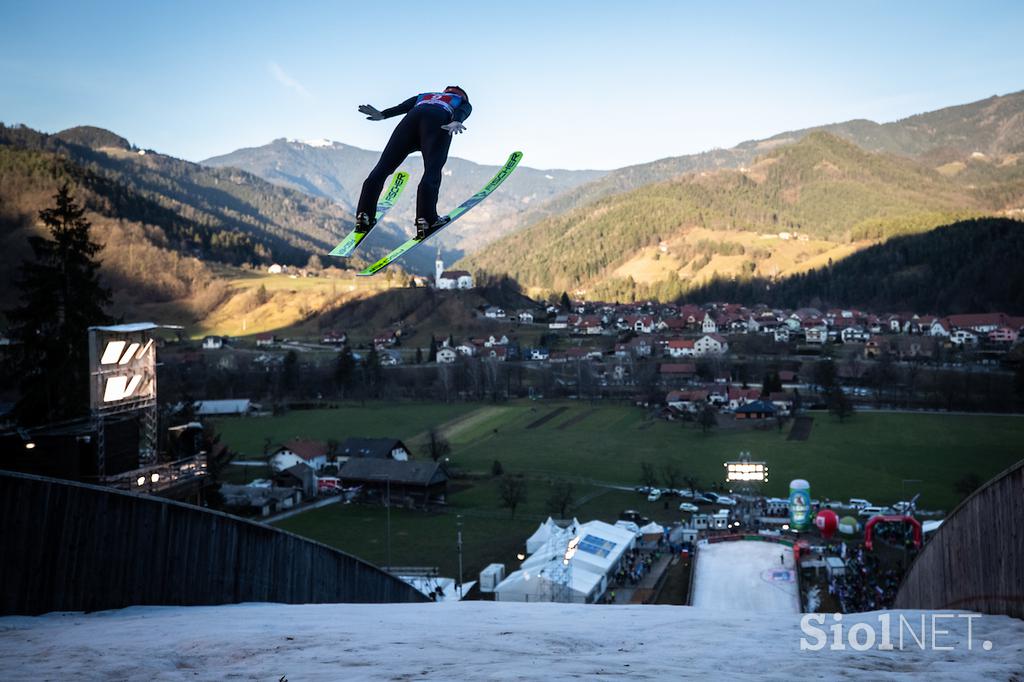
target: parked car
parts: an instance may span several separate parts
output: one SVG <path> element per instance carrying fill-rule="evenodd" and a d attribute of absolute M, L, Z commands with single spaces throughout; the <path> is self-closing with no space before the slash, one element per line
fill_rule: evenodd
<path fill-rule="evenodd" d="M 698 503 L 712 504 L 716 503 L 716 499 L 713 499 L 705 493 L 701 493 L 694 496 L 694 501 Z"/>
<path fill-rule="evenodd" d="M 713 502 L 717 501 L 718 497 L 719 496 L 715 493 L 711 492 L 705 492 L 701 494 L 706 498 Z"/>
<path fill-rule="evenodd" d="M 688 489 L 678 489 L 675 491 L 678 496 L 688 498 L 692 498 L 695 496 L 695 492 L 691 489 L 687 488 Z"/>
<path fill-rule="evenodd" d="M 641 523 L 645 518 L 637 510 L 624 510 L 619 516 L 619 520 L 631 522 L 640 525 L 646 525 Z"/>
<path fill-rule="evenodd" d="M 699 511 L 699 508 L 695 504 L 687 502 L 682 502 L 679 506 L 680 511 L 690 512 L 694 513 Z"/>
<path fill-rule="evenodd" d="M 723 495 L 719 495 L 715 503 L 730 506 L 735 506 L 738 501 L 731 497 Z"/>
<path fill-rule="evenodd" d="M 648 502 L 655 502 L 659 500 L 662 495 L 662 491 L 656 488 L 652 488 L 647 497 Z"/>
<path fill-rule="evenodd" d="M 878 515 L 884 515 L 892 513 L 891 509 L 887 507 L 871 506 L 867 506 L 859 509 L 858 516 L 865 517 L 870 517 Z"/>

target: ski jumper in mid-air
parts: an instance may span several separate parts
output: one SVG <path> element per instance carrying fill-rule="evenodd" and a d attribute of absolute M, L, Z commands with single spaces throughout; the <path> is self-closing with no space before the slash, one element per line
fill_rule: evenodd
<path fill-rule="evenodd" d="M 363 184 L 356 211 L 356 231 L 367 232 L 374 226 L 376 203 L 381 194 L 386 180 L 413 151 L 420 151 L 423 157 L 424 175 L 418 186 L 416 204 L 416 222 L 417 237 L 422 239 L 431 231 L 448 223 L 447 218 L 439 218 L 436 207 L 442 176 L 442 168 L 446 162 L 452 136 L 463 132 L 466 128 L 463 123 L 473 111 L 464 89 L 458 86 L 447 86 L 443 92 L 421 93 L 393 107 L 380 111 L 370 105 L 362 105 L 357 109 L 370 120 L 377 121 L 405 114 L 394 130 L 377 164 Z"/>

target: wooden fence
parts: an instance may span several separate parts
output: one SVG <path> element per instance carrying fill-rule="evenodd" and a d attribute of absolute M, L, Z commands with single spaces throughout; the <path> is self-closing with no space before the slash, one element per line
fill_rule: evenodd
<path fill-rule="evenodd" d="M 406 583 L 355 557 L 277 529 L 229 515 L 168 500 L 67 481 L 0 471 L 0 615 L 21 614 L 32 615 L 55 611 L 95 611 L 135 605 L 207 605 L 248 602 L 308 603 L 365 602 L 419 602 L 427 599 Z"/>
<path fill-rule="evenodd" d="M 1003 614 L 1024 619 L 1024 459 L 986 484 L 962 502 L 947 518 L 910 567 L 897 593 L 894 608 L 911 609 L 963 609 L 989 614 Z"/>

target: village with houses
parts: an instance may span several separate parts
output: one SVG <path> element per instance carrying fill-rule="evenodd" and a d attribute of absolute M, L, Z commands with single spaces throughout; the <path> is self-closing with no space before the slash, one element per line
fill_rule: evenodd
<path fill-rule="evenodd" d="M 363 364 L 372 352 L 382 370 L 382 378 L 401 392 L 403 372 L 426 372 L 433 377 L 422 394 L 392 394 L 400 397 L 452 400 L 538 398 L 613 399 L 630 401 L 661 420 L 689 422 L 709 428 L 781 428 L 803 408 L 834 408 L 825 395 L 842 396 L 848 411 L 896 406 L 913 409 L 950 409 L 942 394 L 947 378 L 978 372 L 1003 373 L 1017 353 L 1024 319 L 997 312 L 940 316 L 907 312 L 886 314 L 844 309 L 781 310 L 732 304 L 614 304 L 575 302 L 568 307 L 552 305 L 513 309 L 492 305 L 473 311 L 481 330 L 492 332 L 459 339 L 441 329 L 431 331 L 429 347 L 412 347 L 402 339 L 409 332 L 401 326 L 375 333 L 366 344 L 352 347 L 348 333 L 329 329 L 317 339 L 287 340 L 271 334 L 225 345 L 223 337 L 206 337 L 199 355 L 190 350 L 186 358 L 196 361 L 206 350 L 248 353 L 263 371 L 280 371 L 285 351 L 305 353 L 327 349 L 350 352 Z M 300 502 L 333 497 L 364 500 L 390 499 L 403 506 L 425 508 L 444 501 L 449 473 L 443 460 L 415 455 L 401 440 L 345 434 L 342 442 L 312 439 L 298 433 L 294 439 L 275 444 L 256 465 L 270 464 L 270 477 L 221 486 L 226 505 L 239 514 L 269 516 L 285 513 Z M 254 393 L 250 399 L 206 397 L 196 405 L 199 418 L 271 414 L 262 405 L 268 397 Z M 490 394 L 466 377 L 459 391 L 448 391 L 454 373 L 474 377 L 473 367 L 503 367 L 505 381 L 492 379 Z M 440 269 L 439 288 L 457 289 L 460 274 Z M 225 354 L 236 377 L 236 387 L 244 386 L 244 362 Z"/>

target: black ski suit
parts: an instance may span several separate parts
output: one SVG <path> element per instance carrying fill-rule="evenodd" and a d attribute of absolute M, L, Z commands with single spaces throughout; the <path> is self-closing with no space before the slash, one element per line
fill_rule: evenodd
<path fill-rule="evenodd" d="M 385 118 L 406 114 L 394 130 L 377 164 L 364 182 L 357 207 L 357 214 L 365 213 L 372 218 L 385 181 L 412 152 L 421 151 L 424 164 L 424 175 L 418 186 L 416 205 L 416 217 L 432 225 L 438 218 L 436 205 L 442 177 L 442 168 L 446 162 L 452 134 L 440 127 L 454 121 L 465 122 L 472 110 L 469 100 L 454 93 L 422 93 L 382 112 Z"/>

